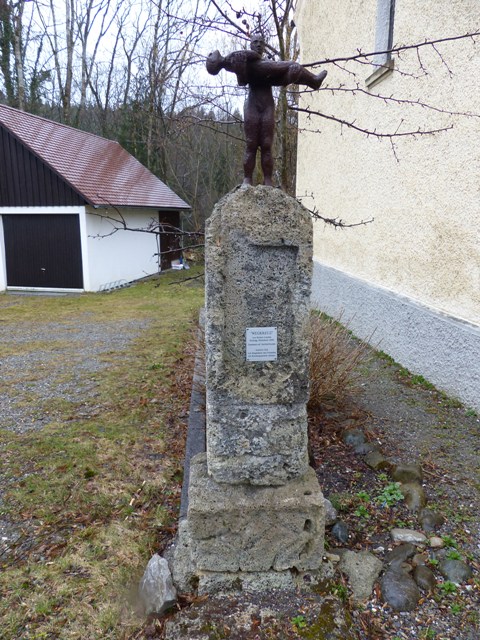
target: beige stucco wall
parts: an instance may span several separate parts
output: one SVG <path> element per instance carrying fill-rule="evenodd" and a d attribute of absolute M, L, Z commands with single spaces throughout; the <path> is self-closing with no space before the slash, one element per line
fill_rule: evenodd
<path fill-rule="evenodd" d="M 465 118 L 407 104 L 389 103 L 357 93 L 323 90 L 316 93 L 304 94 L 301 105 L 382 133 L 434 129 L 454 125 L 453 130 L 433 136 L 394 139 L 395 154 L 389 139 L 377 140 L 322 118 L 300 118 L 297 195 L 314 194 L 314 199 L 304 198 L 306 206 L 316 206 L 322 215 L 352 223 L 373 217 L 374 223 L 344 231 L 334 230 L 319 222 L 315 223 L 315 258 L 324 264 L 455 317 L 480 325 L 480 117 Z M 429 46 L 419 50 L 421 65 L 416 51 L 406 52 L 394 60 L 398 69 L 371 89 L 373 93 L 426 103 L 441 109 L 480 114 L 480 44 L 466 40 L 437 45 L 444 60 Z M 371 51 L 374 47 L 377 0 L 300 0 L 297 16 L 303 62 L 354 54 L 359 49 Z M 478 30 L 478 0 L 451 0 L 447 2 L 403 0 L 396 3 L 394 43 L 411 43 Z M 365 80 L 372 71 L 371 67 L 349 62 L 344 69 L 329 63 L 326 86 L 366 89 Z"/>

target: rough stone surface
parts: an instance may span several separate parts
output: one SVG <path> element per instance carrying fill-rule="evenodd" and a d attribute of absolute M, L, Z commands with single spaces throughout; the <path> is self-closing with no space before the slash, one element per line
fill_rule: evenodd
<path fill-rule="evenodd" d="M 277 571 L 292 569 L 303 571 L 318 569 L 322 563 L 324 539 L 324 500 L 314 471 L 309 467 L 304 477 L 292 479 L 287 485 L 272 487 L 245 485 L 229 485 L 218 483 L 207 474 L 206 454 L 200 454 L 192 459 L 191 467 L 188 524 L 192 557 L 197 571 L 230 572 L 246 571 L 250 572 Z"/>
<path fill-rule="evenodd" d="M 319 569 L 309 572 L 285 571 L 245 572 L 199 572 L 198 579 L 198 595 L 213 594 L 225 594 L 238 592 L 247 593 L 262 593 L 274 591 L 298 591 L 305 590 L 310 593 L 312 587 L 332 578 L 335 572 L 333 566 L 330 561 L 324 561 Z"/>
<path fill-rule="evenodd" d="M 338 568 L 348 576 L 349 582 L 352 592 L 353 598 L 358 601 L 363 601 L 371 596 L 374 584 L 379 575 L 383 565 L 379 559 L 369 552 L 365 551 L 358 552 L 346 551 L 341 558 Z"/>
<path fill-rule="evenodd" d="M 191 547 L 191 540 L 190 538 L 187 519 L 180 519 L 178 526 L 178 530 L 173 553 L 172 569 L 173 581 L 179 592 L 186 593 L 193 591 L 196 585 L 197 580 L 195 566 L 192 558 Z"/>
<path fill-rule="evenodd" d="M 280 485 L 305 474 L 308 466 L 307 441 L 307 418 L 309 342 L 308 336 L 312 257 L 312 221 L 307 210 L 280 190 L 259 186 L 240 188 L 228 194 L 216 206 L 206 228 L 206 358 L 207 380 L 207 447 L 209 472 L 217 482 L 239 484 Z M 260 362 L 246 361 L 246 345 L 245 332 L 248 327 L 277 327 L 278 357 L 276 361 Z"/>
<path fill-rule="evenodd" d="M 411 529 L 395 528 L 391 530 L 391 536 L 393 541 L 400 542 L 409 542 L 416 545 L 420 544 L 421 545 L 426 544 L 427 540 L 426 536 L 420 532 Z"/>
<path fill-rule="evenodd" d="M 418 587 L 413 578 L 398 567 L 391 567 L 385 574 L 381 582 L 381 591 L 383 600 L 397 611 L 411 611 L 415 609 L 420 599 L 420 592 Z"/>
<path fill-rule="evenodd" d="M 139 596 L 144 608 L 145 614 L 153 614 L 161 615 L 176 602 L 177 597 L 175 588 L 173 585 L 172 578 L 167 560 L 155 553 L 148 563 L 139 586 Z"/>
<path fill-rule="evenodd" d="M 264 592 L 276 590 L 294 590 L 298 587 L 291 572 L 285 571 L 247 572 L 207 572 L 199 573 L 198 590 L 198 595 L 225 594 L 238 591 L 255 593 L 256 592 Z"/>
<path fill-rule="evenodd" d="M 400 489 L 405 498 L 405 502 L 409 510 L 415 512 L 419 511 L 426 503 L 426 497 L 425 492 L 422 486 L 416 482 L 412 482 L 408 483 L 400 483 Z"/>
<path fill-rule="evenodd" d="M 244 593 L 213 596 L 204 602 L 195 602 L 165 622 L 164 639 L 169 640 L 211 640 L 223 638 L 234 640 L 244 640 L 248 638 L 293 638 L 292 620 L 304 610 L 305 604 L 304 594 L 287 590 L 254 594 Z M 351 615 L 337 598 L 311 593 L 308 600 L 308 612 L 304 615 L 309 636 L 317 639 L 340 640 L 356 640 L 357 636 Z"/>
<path fill-rule="evenodd" d="M 439 569 L 443 576 L 452 582 L 460 584 L 471 578 L 473 574 L 471 567 L 462 561 L 458 560 L 445 558 L 439 563 Z"/>
<path fill-rule="evenodd" d="M 401 463 L 396 465 L 392 472 L 392 476 L 393 480 L 398 482 L 405 483 L 417 482 L 421 484 L 423 480 L 423 474 L 421 466 L 417 464 L 407 464 Z"/>
<path fill-rule="evenodd" d="M 423 565 L 419 565 L 414 568 L 413 577 L 418 586 L 423 590 L 428 592 L 433 591 L 436 585 L 436 580 L 434 575 L 432 571 L 427 567 Z"/>

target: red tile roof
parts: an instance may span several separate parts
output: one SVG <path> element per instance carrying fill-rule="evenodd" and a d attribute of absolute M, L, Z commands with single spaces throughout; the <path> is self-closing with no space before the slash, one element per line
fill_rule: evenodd
<path fill-rule="evenodd" d="M 183 209 L 191 208 L 184 201 L 116 142 L 0 104 L 0 123 L 46 163 L 92 205 L 105 205 Z"/>

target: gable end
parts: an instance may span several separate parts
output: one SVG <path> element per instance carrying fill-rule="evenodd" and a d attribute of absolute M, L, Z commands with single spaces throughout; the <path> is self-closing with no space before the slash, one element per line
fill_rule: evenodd
<path fill-rule="evenodd" d="M 0 207 L 37 206 L 75 206 L 87 204 L 85 200 L 76 191 L 37 156 L 33 153 L 6 128 L 0 125 Z"/>

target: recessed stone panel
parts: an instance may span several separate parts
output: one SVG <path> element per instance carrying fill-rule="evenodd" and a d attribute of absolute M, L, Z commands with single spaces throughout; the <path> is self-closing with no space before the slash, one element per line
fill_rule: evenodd
<path fill-rule="evenodd" d="M 278 485 L 303 474 L 308 467 L 306 404 L 308 397 L 309 317 L 312 253 L 312 227 L 310 215 L 297 201 L 279 190 L 268 187 L 243 187 L 225 196 L 217 205 L 207 224 L 206 235 L 206 358 L 207 376 L 207 445 L 209 472 L 220 482 Z M 275 354 L 264 361 L 251 361 L 246 359 L 246 329 L 263 327 L 276 334 Z"/>

